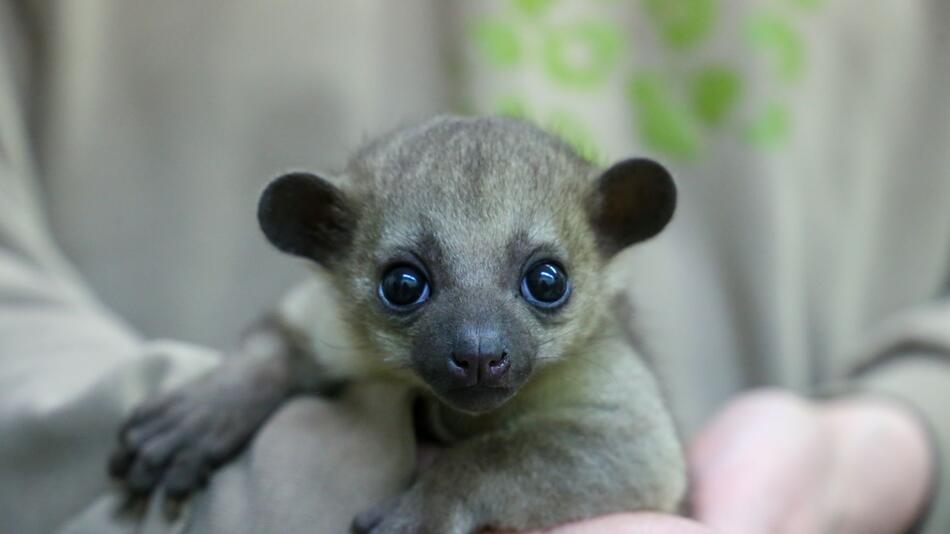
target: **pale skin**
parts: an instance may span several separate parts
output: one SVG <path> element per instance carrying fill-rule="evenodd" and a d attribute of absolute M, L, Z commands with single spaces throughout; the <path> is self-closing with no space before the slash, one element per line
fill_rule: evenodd
<path fill-rule="evenodd" d="M 831 532 L 842 534 L 903 534 L 926 506 L 934 465 L 925 427 L 907 407 L 886 398 L 855 396 L 823 401 L 810 400 L 779 390 L 764 390 L 743 394 L 730 403 L 700 431 L 688 449 L 693 478 L 693 504 L 696 521 L 655 514 L 617 514 L 555 529 L 550 534 L 592 534 L 596 533 L 649 534 L 817 534 Z"/>

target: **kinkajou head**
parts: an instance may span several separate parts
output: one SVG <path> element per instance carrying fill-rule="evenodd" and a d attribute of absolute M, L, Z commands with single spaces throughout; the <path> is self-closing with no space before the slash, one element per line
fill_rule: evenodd
<path fill-rule="evenodd" d="M 384 137 L 359 152 L 339 176 L 327 178 L 305 173 L 290 173 L 272 181 L 260 199 L 258 217 L 264 233 L 280 250 L 316 261 L 327 270 L 337 286 L 350 324 L 357 325 L 365 348 L 360 355 L 381 371 L 399 373 L 424 385 L 450 406 L 471 414 L 497 408 L 516 393 L 540 367 L 565 357 L 590 339 L 598 318 L 608 308 L 602 282 L 604 262 L 620 250 L 659 233 L 673 216 L 677 193 L 670 175 L 660 164 L 644 159 L 624 160 L 602 172 L 578 156 L 560 140 L 525 122 L 513 119 L 440 117 Z"/>

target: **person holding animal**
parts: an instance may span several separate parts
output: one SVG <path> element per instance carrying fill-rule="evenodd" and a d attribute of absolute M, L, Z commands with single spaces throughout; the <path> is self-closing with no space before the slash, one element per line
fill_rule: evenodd
<path fill-rule="evenodd" d="M 649 76 L 629 86 L 647 133 L 606 162 L 519 119 L 443 117 L 395 129 L 407 119 L 446 109 L 431 52 L 439 15 L 417 2 L 382 4 L 373 16 L 350 4 L 287 7 L 208 3 L 206 16 L 185 17 L 170 7 L 100 4 L 95 9 L 2 2 L 0 6 L 0 372 L 0 532 L 124 532 L 138 528 L 200 532 L 468 532 L 483 528 L 551 528 L 553 532 L 726 533 L 942 533 L 950 523 L 942 451 L 948 450 L 947 228 L 947 107 L 940 87 L 950 69 L 941 51 L 950 14 L 941 2 L 893 5 L 888 17 L 865 7 L 827 18 L 829 41 L 815 68 L 826 68 L 789 97 L 798 113 L 788 144 L 768 150 L 712 146 L 700 165 L 676 157 L 689 136 L 673 136 Z M 259 314 L 235 295 L 260 293 L 276 273 L 303 282 L 224 356 L 183 342 L 147 341 L 99 303 L 83 278 L 138 323 L 122 298 L 169 310 L 183 329 Z M 259 224 L 270 244 L 317 266 L 317 273 L 291 276 L 271 249 L 247 256 Z M 366 132 L 385 133 L 333 173 L 334 159 Z M 387 58 L 369 70 L 336 60 L 343 49 Z M 157 287 L 173 266 L 198 282 Z M 360 43 L 387 31 L 399 35 L 374 52 Z M 279 175 L 259 196 L 267 175 L 287 166 L 304 170 Z M 177 519 L 166 518 L 162 506 L 187 501 Z M 120 504 L 131 504 L 143 517 L 115 517 Z M 431 443 L 435 453 L 417 454 L 416 441 Z M 109 454 L 117 485 L 104 473 Z M 748 84 L 751 102 L 762 87 Z"/>

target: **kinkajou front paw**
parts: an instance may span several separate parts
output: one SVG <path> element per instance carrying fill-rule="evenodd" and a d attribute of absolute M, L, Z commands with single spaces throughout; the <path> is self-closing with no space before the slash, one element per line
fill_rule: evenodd
<path fill-rule="evenodd" d="M 203 487 L 214 469 L 238 454 L 285 396 L 281 384 L 250 380 L 250 374 L 223 368 L 139 406 L 120 429 L 118 446 L 111 456 L 109 467 L 110 475 L 123 482 L 131 497 L 144 497 L 161 487 L 169 499 L 182 500 Z"/>

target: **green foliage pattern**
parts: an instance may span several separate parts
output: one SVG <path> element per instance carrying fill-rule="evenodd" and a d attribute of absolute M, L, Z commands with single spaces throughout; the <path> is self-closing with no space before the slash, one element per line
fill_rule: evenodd
<path fill-rule="evenodd" d="M 726 0 L 496 0 L 494 14 L 472 21 L 468 35 L 477 57 L 497 76 L 512 76 L 538 73 L 556 94 L 564 94 L 564 104 L 537 109 L 528 95 L 507 91 L 495 97 L 492 112 L 532 119 L 563 137 L 583 155 L 599 163 L 604 154 L 595 129 L 586 123 L 582 114 L 569 105 L 580 97 L 596 99 L 617 83 L 623 87 L 625 119 L 645 147 L 667 157 L 687 161 L 699 160 L 713 136 L 730 136 L 759 148 L 780 148 L 793 129 L 793 118 L 784 99 L 807 72 L 807 47 L 797 26 L 825 0 L 765 0 L 740 21 L 738 33 L 723 28 Z M 629 36 L 631 29 L 615 18 L 594 15 L 604 10 L 592 10 L 589 16 L 557 17 L 559 7 L 581 9 L 584 5 L 633 7 L 655 36 L 657 49 L 677 65 L 690 65 L 689 69 L 639 66 Z M 703 46 L 712 38 L 733 39 L 742 51 L 765 63 L 771 95 L 762 105 L 747 101 L 747 84 L 733 57 L 708 58 Z"/>

